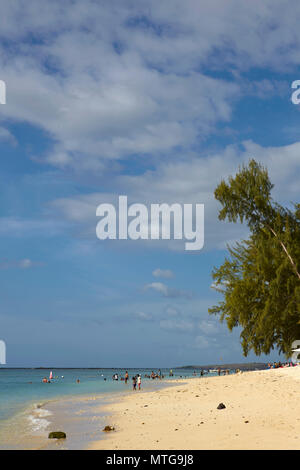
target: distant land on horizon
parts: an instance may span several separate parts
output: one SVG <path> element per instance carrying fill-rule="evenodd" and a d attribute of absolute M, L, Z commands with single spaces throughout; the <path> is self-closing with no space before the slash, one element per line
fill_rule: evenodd
<path fill-rule="evenodd" d="M 225 369 L 233 369 L 250 370 L 259 369 L 261 370 L 267 368 L 267 363 L 257 362 L 252 362 L 248 363 L 237 363 L 223 364 L 201 365 L 189 365 L 180 367 L 176 367 L 175 370 L 178 369 L 195 369 L 193 370 L 202 369 L 218 369 L 216 368 Z"/>
<path fill-rule="evenodd" d="M 175 370 L 186 369 L 190 370 L 192 369 L 196 370 L 203 369 L 218 369 L 216 368 L 225 369 L 238 369 L 245 370 L 264 369 L 267 367 L 267 363 L 261 362 L 251 362 L 247 363 L 233 363 L 221 364 L 199 365 L 191 365 L 171 367 L 161 367 L 160 370 L 171 369 Z M 51 369 L 56 370 L 75 370 L 79 369 L 90 370 L 135 370 L 139 369 L 148 370 L 155 370 L 160 367 L 99 367 L 63 367 L 49 366 L 45 367 L 41 366 L 37 367 L 10 367 L 2 366 L 0 369 L 6 369 L 37 370 L 47 370 Z"/>

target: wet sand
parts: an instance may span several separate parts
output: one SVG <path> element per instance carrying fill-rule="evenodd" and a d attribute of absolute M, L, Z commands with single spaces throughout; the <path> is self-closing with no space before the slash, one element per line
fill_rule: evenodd
<path fill-rule="evenodd" d="M 109 409 L 109 404 L 113 400 L 118 400 L 118 394 L 112 397 L 103 394 L 98 396 L 66 397 L 51 400 L 47 402 L 36 404 L 31 404 L 2 424 L 0 431 L 0 450 L 67 450 L 86 449 L 90 443 L 96 439 L 101 439 L 103 426 L 109 417 L 103 411 L 104 408 Z M 67 435 L 67 439 L 56 440 L 47 438 L 50 431 L 64 431 Z"/>
<path fill-rule="evenodd" d="M 89 449 L 152 449 L 186 449 L 190 450 L 203 449 L 300 449 L 300 402 L 299 398 L 300 378 L 300 366 L 292 368 L 250 372 L 227 376 L 178 380 L 176 386 L 146 393 L 132 392 L 122 397 L 117 401 L 108 405 L 106 411 L 108 415 L 106 424 L 114 426 L 116 430 L 106 434 L 104 438 L 91 444 Z M 218 411 L 217 407 L 222 402 L 227 408 Z"/>

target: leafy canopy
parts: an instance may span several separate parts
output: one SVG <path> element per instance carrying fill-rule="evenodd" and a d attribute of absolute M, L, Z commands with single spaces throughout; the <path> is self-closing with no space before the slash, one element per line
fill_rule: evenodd
<path fill-rule="evenodd" d="M 300 261 L 300 205 L 295 205 L 292 211 L 273 202 L 271 196 L 272 185 L 266 169 L 254 160 L 250 160 L 249 165 L 241 167 L 235 177 L 230 177 L 228 183 L 222 181 L 215 190 L 215 196 L 222 206 L 219 215 L 219 220 L 239 221 L 247 223 L 250 230 L 250 238 L 228 248 L 229 254 L 220 268 L 214 268 L 212 275 L 215 289 L 223 294 L 223 300 L 209 310 L 210 313 L 219 315 L 221 321 L 226 321 L 228 328 L 242 327 L 241 339 L 244 355 L 247 355 L 251 349 L 258 355 L 262 353 L 269 353 L 275 346 L 288 357 L 291 352 L 291 345 L 294 340 L 300 338 L 300 277 L 299 273 Z"/>

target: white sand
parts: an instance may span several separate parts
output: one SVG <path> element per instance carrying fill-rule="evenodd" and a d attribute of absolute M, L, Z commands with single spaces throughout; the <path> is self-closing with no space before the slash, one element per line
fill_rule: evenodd
<path fill-rule="evenodd" d="M 127 395 L 117 403 L 109 405 L 109 411 L 112 416 L 107 424 L 115 426 L 116 431 L 106 435 L 104 439 L 93 444 L 91 449 L 228 449 L 300 449 L 300 401 L 299 396 L 300 382 L 300 366 L 292 368 L 243 373 L 244 374 L 207 378 L 196 378 L 178 381 L 178 385 L 158 391 L 145 393 L 133 392 Z M 217 406 L 222 401 L 227 409 L 218 410 Z"/>

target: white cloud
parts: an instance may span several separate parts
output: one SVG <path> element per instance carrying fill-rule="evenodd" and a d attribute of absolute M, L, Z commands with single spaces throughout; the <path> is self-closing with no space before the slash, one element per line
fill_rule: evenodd
<path fill-rule="evenodd" d="M 300 59 L 300 35 L 297 19 L 300 8 L 299 2 L 291 0 L 283 13 L 280 0 L 251 1 L 214 0 L 207 4 L 194 0 L 165 2 L 158 6 L 155 1 L 99 3 L 87 0 L 84 5 L 79 1 L 66 1 L 63 9 L 60 1 L 32 0 L 24 9 L 22 0 L 2 4 L 0 21 L 1 39 L 14 47 L 2 46 L 0 52 L 1 73 L 7 84 L 8 94 L 7 105 L 1 109 L 1 120 L 11 119 L 32 124 L 46 131 L 55 144 L 46 155 L 32 155 L 37 159 L 61 168 L 71 168 L 79 171 L 102 172 L 109 161 L 139 154 L 177 156 L 191 150 L 197 142 L 215 131 L 217 123 L 230 121 L 235 101 L 243 93 L 254 94 L 261 97 L 274 92 L 282 85 L 270 80 L 255 81 L 250 90 L 241 75 L 244 70 L 253 67 L 265 67 L 283 70 L 287 67 L 297 67 Z M 212 73 L 226 68 L 233 70 L 231 79 L 212 78 Z M 33 43 L 32 36 L 40 40 Z"/>
<path fill-rule="evenodd" d="M 174 320 L 172 319 L 168 319 L 166 320 L 161 320 L 160 322 L 160 326 L 162 329 L 179 331 L 184 332 L 192 332 L 194 328 L 194 326 L 192 322 L 185 320 L 178 319 Z"/>
<path fill-rule="evenodd" d="M 199 322 L 198 326 L 201 331 L 206 335 L 216 335 L 219 331 L 218 326 L 216 321 L 203 320 Z"/>
<path fill-rule="evenodd" d="M 276 148 L 264 148 L 251 141 L 229 146 L 224 151 L 195 153 L 194 148 L 222 122 L 229 126 L 234 104 L 241 94 L 264 96 L 282 92 L 282 82 L 264 79 L 249 82 L 242 73 L 252 67 L 267 67 L 269 71 L 297 67 L 300 59 L 300 32 L 297 21 L 300 4 L 293 0 L 289 2 L 290 7 L 283 12 L 280 0 L 251 1 L 229 0 L 213 0 L 208 3 L 189 0 L 182 2 L 175 0 L 158 5 L 152 1 L 128 2 L 115 1 L 100 5 L 93 1 L 67 1 L 63 8 L 59 1 L 30 0 L 25 12 L 22 1 L 18 0 L 1 5 L 0 37 L 13 47 L 0 46 L 1 78 L 7 82 L 7 105 L 0 107 L 0 123 L 7 120 L 31 123 L 46 132 L 53 142 L 53 147 L 45 154 L 31 157 L 63 169 L 71 169 L 80 175 L 84 171 L 97 176 L 112 164 L 115 172 L 110 173 L 111 195 L 96 193 L 70 198 L 61 198 L 51 203 L 52 219 L 46 222 L 8 218 L 0 220 L 0 235 L 20 231 L 24 233 L 59 230 L 57 220 L 61 216 L 70 223 L 80 225 L 81 236 L 95 237 L 95 208 L 121 189 L 134 202 L 205 203 L 205 249 L 224 248 L 227 243 L 248 235 L 240 226 L 217 221 L 218 205 L 212 194 L 220 178 L 236 172 L 239 165 L 253 156 L 267 165 L 275 188 L 274 195 L 282 201 L 296 200 L 299 194 L 298 185 L 300 143 Z M 148 154 L 153 169 L 137 175 L 119 175 L 117 161 L 133 155 Z M 184 243 L 174 241 L 147 245 L 183 250 Z M 225 67 L 233 71 L 230 79 L 212 78 L 212 73 L 223 71 Z M 0 126 L 0 138 L 13 139 L 6 127 Z M 40 38 L 33 44 L 32 37 Z M 22 23 L 18 20 L 22 11 Z"/>
<path fill-rule="evenodd" d="M 158 282 L 155 282 L 144 285 L 144 290 L 153 290 L 160 293 L 162 296 L 170 298 L 175 298 L 179 297 L 186 298 L 190 298 L 192 297 L 192 293 L 188 291 L 183 290 L 174 288 L 171 288 L 162 283 Z"/>
<path fill-rule="evenodd" d="M 174 277 L 174 273 L 170 270 L 168 269 L 162 270 L 164 269 L 156 268 L 152 273 L 154 277 L 159 277 L 169 279 Z"/>
<path fill-rule="evenodd" d="M 139 320 L 144 321 L 152 321 L 153 319 L 153 318 L 152 314 L 146 313 L 142 311 L 139 311 L 141 312 L 137 312 L 134 316 Z"/>
<path fill-rule="evenodd" d="M 273 192 L 274 199 L 284 204 L 288 204 L 292 201 L 297 201 L 299 196 L 300 150 L 300 142 L 294 144 L 278 147 L 263 147 L 251 141 L 245 141 L 239 146 L 229 145 L 222 152 L 211 154 L 211 153 L 198 157 L 194 154 L 175 163 L 165 162 L 160 163 L 155 170 L 136 176 L 119 176 L 111 179 L 111 187 L 115 194 L 102 193 L 94 193 L 73 198 L 66 198 L 53 201 L 50 206 L 56 217 L 60 215 L 71 223 L 76 222 L 91 237 L 95 237 L 95 229 L 97 221 L 95 215 L 96 207 L 103 202 L 112 202 L 117 208 L 117 194 L 128 194 L 128 201 L 148 204 L 165 202 L 169 204 L 176 202 L 185 203 L 203 203 L 205 207 L 205 242 L 204 249 L 224 249 L 227 244 L 248 236 L 247 227 L 218 221 L 219 204 L 214 197 L 214 190 L 222 178 L 235 174 L 242 163 L 247 163 L 251 157 L 264 164 L 268 169 L 271 180 L 275 186 Z M 184 241 L 162 241 L 158 244 L 150 240 L 146 243 L 148 247 L 158 247 L 162 249 L 184 249 Z"/>
<path fill-rule="evenodd" d="M 112 30 L 107 39 L 100 38 L 95 30 L 85 34 L 75 29 L 70 32 L 60 32 L 45 46 L 32 48 L 32 44 L 24 44 L 19 56 L 17 50 L 13 57 L 7 56 L 1 65 L 1 71 L 8 85 L 8 98 L 4 118 L 28 122 L 46 131 L 56 144 L 46 155 L 32 155 L 36 160 L 43 161 L 60 168 L 74 168 L 78 170 L 101 172 L 109 160 L 127 157 L 133 154 L 159 155 L 173 151 L 177 148 L 188 147 L 199 138 L 208 134 L 219 120 L 228 121 L 231 115 L 230 103 L 238 92 L 238 86 L 220 79 L 215 79 L 195 71 L 183 76 L 177 73 L 162 73 L 146 65 L 133 43 L 121 57 L 112 47 Z M 45 68 L 44 62 L 49 56 L 59 71 L 55 74 Z M 38 52 L 34 57 L 31 51 Z"/>
<path fill-rule="evenodd" d="M 167 315 L 167 316 L 171 317 L 175 317 L 179 316 L 180 312 L 178 308 L 172 306 L 168 306 L 165 310 L 165 312 Z"/>
<path fill-rule="evenodd" d="M 17 145 L 17 141 L 16 139 L 9 130 L 3 127 L 0 127 L 0 141 L 5 141 L 9 142 L 12 146 L 16 146 Z"/>

